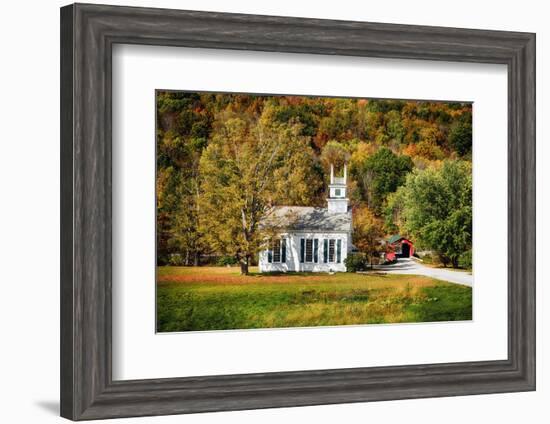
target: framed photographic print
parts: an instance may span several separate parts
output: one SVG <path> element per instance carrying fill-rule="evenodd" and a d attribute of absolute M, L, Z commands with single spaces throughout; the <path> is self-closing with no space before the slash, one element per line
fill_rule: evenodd
<path fill-rule="evenodd" d="M 61 8 L 61 416 L 77 420 L 522 391 L 535 389 L 535 35 L 523 33 L 76 4 Z"/>
<path fill-rule="evenodd" d="M 156 91 L 157 135 L 156 174 L 157 290 L 157 332 L 166 332 L 464 320 L 472 320 L 472 103 L 441 102 L 172 91 Z"/>

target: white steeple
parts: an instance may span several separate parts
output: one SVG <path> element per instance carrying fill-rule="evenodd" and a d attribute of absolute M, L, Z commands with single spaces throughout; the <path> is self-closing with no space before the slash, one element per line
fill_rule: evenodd
<path fill-rule="evenodd" d="M 329 188 L 329 195 L 327 199 L 328 207 L 328 212 L 340 213 L 344 213 L 348 211 L 348 206 L 349 200 L 347 197 L 347 166 L 348 165 L 344 164 L 343 177 L 335 177 L 334 172 L 334 168 L 331 163 L 331 172 Z"/>

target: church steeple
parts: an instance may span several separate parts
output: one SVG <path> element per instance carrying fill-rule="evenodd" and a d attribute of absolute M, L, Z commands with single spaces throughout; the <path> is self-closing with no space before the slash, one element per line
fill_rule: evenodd
<path fill-rule="evenodd" d="M 334 172 L 334 167 L 331 163 L 331 171 L 329 189 L 329 195 L 327 199 L 328 206 L 328 211 L 336 213 L 343 213 L 348 211 L 348 206 L 349 200 L 347 197 L 347 166 L 348 165 L 344 164 L 343 173 L 343 177 L 335 177 Z"/>

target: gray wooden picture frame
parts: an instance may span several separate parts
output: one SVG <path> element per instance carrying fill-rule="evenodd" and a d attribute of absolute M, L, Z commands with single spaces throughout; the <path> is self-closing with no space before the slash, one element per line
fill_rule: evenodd
<path fill-rule="evenodd" d="M 281 407 L 535 390 L 535 34 L 510 32 L 233 14 L 76 4 L 61 8 L 61 416 L 76 420 Z M 122 381 L 112 381 L 111 340 L 112 235 L 111 56 L 114 43 L 232 49 L 318 54 L 505 64 L 508 70 L 508 360 L 269 373 Z"/>

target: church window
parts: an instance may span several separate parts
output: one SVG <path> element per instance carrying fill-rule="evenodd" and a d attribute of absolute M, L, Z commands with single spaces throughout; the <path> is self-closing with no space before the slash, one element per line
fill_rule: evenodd
<path fill-rule="evenodd" d="M 281 239 L 276 239 L 272 241 L 270 250 L 268 250 L 268 263 L 286 263 L 286 238 Z"/>
<path fill-rule="evenodd" d="M 305 254 L 305 261 L 308 262 L 313 262 L 313 239 L 306 239 Z"/>
<path fill-rule="evenodd" d="M 319 263 L 319 239 L 315 238 L 300 239 L 300 262 Z"/>
<path fill-rule="evenodd" d="M 329 240 L 328 261 L 330 262 L 334 262 L 335 256 L 335 239 L 331 239 Z"/>
<path fill-rule="evenodd" d="M 314 239 L 313 256 L 313 261 L 314 263 L 318 263 L 319 259 L 318 261 L 319 244 L 319 240 L 318 239 Z"/>
<path fill-rule="evenodd" d="M 280 262 L 281 260 L 281 241 L 280 239 L 276 239 L 273 243 L 273 262 Z"/>

